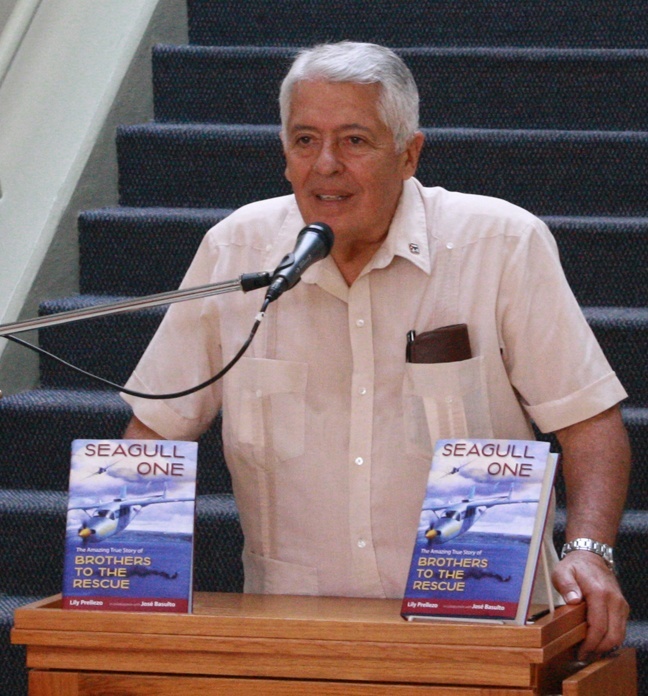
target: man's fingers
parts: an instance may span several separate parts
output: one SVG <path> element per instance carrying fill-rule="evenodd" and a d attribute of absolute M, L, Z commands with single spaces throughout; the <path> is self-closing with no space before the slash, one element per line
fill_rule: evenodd
<path fill-rule="evenodd" d="M 574 552 L 561 561 L 556 568 L 552 578 L 555 586 L 567 603 L 572 604 L 584 599 L 587 603 L 587 631 L 585 639 L 579 649 L 579 659 L 592 660 L 617 648 L 624 640 L 629 607 L 622 594 L 616 578 L 599 557 L 587 552 Z"/>
<path fill-rule="evenodd" d="M 561 595 L 567 604 L 576 604 L 583 600 L 583 594 L 575 575 L 573 567 L 563 560 L 555 569 L 552 576 L 552 581 L 556 589 Z"/>

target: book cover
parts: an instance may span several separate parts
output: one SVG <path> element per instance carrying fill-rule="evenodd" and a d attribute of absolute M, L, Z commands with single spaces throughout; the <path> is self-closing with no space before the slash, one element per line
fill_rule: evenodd
<path fill-rule="evenodd" d="M 63 607 L 67 609 L 187 613 L 191 608 L 197 445 L 193 442 L 146 440 L 80 440 L 72 442 L 69 492 L 66 531 L 63 588 Z"/>
<path fill-rule="evenodd" d="M 533 441 L 474 439 L 441 440 L 436 443 L 401 611 L 404 618 L 438 618 L 525 623 L 551 495 L 557 459 L 556 455 L 550 454 L 548 443 Z"/>

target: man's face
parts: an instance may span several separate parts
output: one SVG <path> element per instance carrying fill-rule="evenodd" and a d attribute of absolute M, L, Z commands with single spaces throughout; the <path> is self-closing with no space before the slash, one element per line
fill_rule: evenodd
<path fill-rule="evenodd" d="M 306 223 L 325 222 L 333 229 L 337 245 L 341 242 L 377 242 L 386 234 L 398 203 L 403 181 L 414 174 L 423 139 L 421 134 L 417 134 L 405 151 L 397 155 L 392 132 L 381 119 L 378 107 L 379 86 L 373 84 L 333 83 L 321 81 L 304 81 L 296 84 L 292 95 L 291 108 L 283 142 L 286 161 L 286 178 L 291 182 L 301 214 Z"/>

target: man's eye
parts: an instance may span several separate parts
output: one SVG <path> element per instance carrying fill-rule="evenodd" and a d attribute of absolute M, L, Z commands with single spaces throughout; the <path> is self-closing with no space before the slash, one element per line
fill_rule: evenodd
<path fill-rule="evenodd" d="M 312 141 L 312 137 L 307 135 L 305 135 L 297 138 L 296 143 L 299 145 L 309 145 Z"/>

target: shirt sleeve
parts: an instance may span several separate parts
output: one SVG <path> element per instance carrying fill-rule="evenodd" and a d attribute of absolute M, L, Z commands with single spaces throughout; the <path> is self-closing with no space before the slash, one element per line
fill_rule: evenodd
<path fill-rule="evenodd" d="M 181 391 L 206 381 L 222 368 L 222 358 L 217 305 L 210 297 L 171 304 L 161 324 L 126 385 L 129 389 L 149 394 L 163 394 Z M 134 413 L 143 423 L 167 439 L 194 440 L 207 429 L 217 414 L 222 400 L 220 382 L 216 383 L 186 397 L 166 400 L 153 400 L 122 394 L 122 398 L 131 405 Z M 197 287 L 212 282 L 217 253 L 206 235 L 181 285 L 182 288 Z"/>
<path fill-rule="evenodd" d="M 561 266 L 555 240 L 544 223 L 537 219 L 526 234 L 508 239 L 508 253 L 503 271 L 498 311 L 502 336 L 503 356 L 511 382 L 519 394 L 523 405 L 542 432 L 551 432 L 594 416 L 624 399 L 627 395 L 604 355 L 568 284 Z"/>

